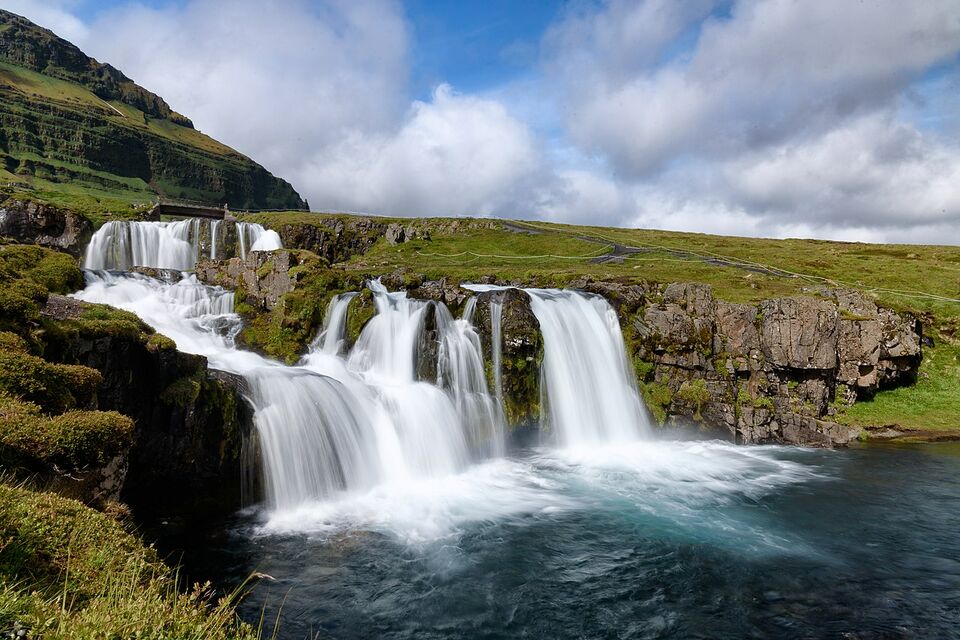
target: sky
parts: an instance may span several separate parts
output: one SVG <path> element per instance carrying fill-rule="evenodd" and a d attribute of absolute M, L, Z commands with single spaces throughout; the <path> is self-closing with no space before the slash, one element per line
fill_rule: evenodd
<path fill-rule="evenodd" d="M 367 212 L 391 215 L 476 215 L 772 237 L 811 237 L 856 241 L 960 244 L 960 0 L 543 0 L 431 1 L 427 0 L 0 0 L 1 5 L 55 31 L 101 61 L 109 62 L 193 120 L 198 129 L 248 155 L 293 184 L 314 210 Z"/>

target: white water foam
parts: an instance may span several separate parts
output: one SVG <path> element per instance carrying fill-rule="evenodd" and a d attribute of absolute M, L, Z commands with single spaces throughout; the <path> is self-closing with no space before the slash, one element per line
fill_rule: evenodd
<path fill-rule="evenodd" d="M 265 532 L 375 529 L 416 544 L 455 537 L 471 523 L 501 519 L 555 517 L 602 502 L 612 502 L 689 527 L 729 526 L 720 519 L 707 519 L 698 510 L 736 499 L 757 499 L 783 486 L 812 479 L 808 466 L 786 458 L 779 448 L 743 448 L 724 443 L 667 443 L 644 440 L 645 428 L 616 319 L 605 302 L 578 293 L 540 290 L 529 291 L 547 343 L 543 377 L 549 400 L 550 423 L 565 446 L 515 458 L 482 459 L 499 453 L 499 407 L 486 388 L 479 342 L 471 322 L 472 304 L 458 320 L 442 305 L 409 299 L 371 282 L 377 311 L 348 355 L 343 356 L 343 329 L 351 297 L 337 298 L 329 307 L 325 333 L 297 367 L 289 367 L 235 347 L 232 340 L 239 325 L 230 292 L 200 284 L 192 275 L 170 284 L 140 275 L 89 271 L 87 287 L 76 297 L 128 309 L 176 341 L 179 349 L 208 356 L 210 366 L 246 377 L 261 443 L 269 509 Z M 417 373 L 425 322 L 431 312 L 438 340 L 437 381 L 420 381 Z M 109 252 L 110 243 L 100 243 L 100 251 Z"/>

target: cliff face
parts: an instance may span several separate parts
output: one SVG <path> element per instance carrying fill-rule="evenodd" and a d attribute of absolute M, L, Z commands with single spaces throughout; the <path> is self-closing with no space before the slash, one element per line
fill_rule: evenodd
<path fill-rule="evenodd" d="M 128 466 L 119 496 L 140 516 L 206 516 L 212 513 L 226 513 L 241 506 L 242 476 L 252 414 L 242 395 L 242 383 L 232 377 L 208 372 L 206 358 L 179 352 L 172 341 L 159 334 L 146 335 L 129 327 L 89 321 L 100 306 L 52 294 L 41 312 L 45 322 L 44 357 L 53 362 L 83 365 L 101 373 L 96 396 L 98 409 L 116 411 L 133 419 L 132 441 L 124 462 Z"/>
<path fill-rule="evenodd" d="M 642 381 L 648 405 L 660 420 L 682 418 L 725 429 L 742 443 L 784 442 L 819 445 L 843 444 L 858 436 L 860 430 L 832 422 L 837 407 L 870 397 L 879 389 L 914 382 L 921 357 L 919 324 L 913 319 L 878 307 L 860 293 L 848 290 L 822 291 L 823 297 L 797 297 L 770 299 L 755 305 L 733 304 L 714 299 L 709 285 L 671 284 L 637 314 L 628 330 L 633 335 L 635 364 Z"/>
<path fill-rule="evenodd" d="M 173 111 L 162 98 L 140 87 L 111 65 L 100 63 L 84 54 L 79 48 L 24 18 L 8 11 L 0 10 L 0 25 L 7 27 L 0 31 L 0 58 L 27 69 L 82 85 L 104 100 L 117 100 L 134 107 L 150 116 L 165 119 L 193 129 L 192 121 Z"/>
<path fill-rule="evenodd" d="M 135 84 L 115 68 L 95 61 L 68 42 L 14 14 L 0 10 L 0 168 L 22 179 L 35 178 L 132 196 L 157 194 L 226 203 L 235 208 L 305 208 L 305 203 L 288 183 L 275 177 L 254 161 L 196 131 L 188 119 L 172 110 L 163 99 Z"/>

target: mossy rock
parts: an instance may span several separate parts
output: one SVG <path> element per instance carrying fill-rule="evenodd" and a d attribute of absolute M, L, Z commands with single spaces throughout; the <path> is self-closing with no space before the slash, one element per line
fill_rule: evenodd
<path fill-rule="evenodd" d="M 97 389 L 102 382 L 102 375 L 96 370 L 85 366 L 60 364 L 48 362 L 38 357 L 22 353 L 0 352 L 0 392 L 36 403 L 48 414 L 58 414 L 68 409 L 90 407 L 94 404 Z"/>
<path fill-rule="evenodd" d="M 192 405 L 197 399 L 201 390 L 201 381 L 195 376 L 191 376 L 178 379 L 172 383 L 160 393 L 159 399 L 165 404 L 186 407 Z"/>
<path fill-rule="evenodd" d="M 667 411 L 673 399 L 674 393 L 672 389 L 665 384 L 655 382 L 640 384 L 641 393 L 647 407 L 658 424 L 663 425 L 667 417 Z"/>
<path fill-rule="evenodd" d="M 30 347 L 26 340 L 14 332 L 6 331 L 0 331 L 0 352 L 27 354 L 30 350 Z"/>
<path fill-rule="evenodd" d="M 3 451 L 3 457 L 11 461 L 21 463 L 39 462 L 45 464 L 51 464 L 63 469 L 76 470 L 103 466 L 132 444 L 133 422 L 127 417 L 112 411 L 71 411 L 52 417 L 44 416 L 36 404 L 9 397 L 0 397 L 0 447 Z"/>
<path fill-rule="evenodd" d="M 52 293 L 68 293 L 84 287 L 84 278 L 76 259 L 68 255 L 34 245 L 7 244 L 0 246 L 0 281 L 8 281 L 25 279 L 33 282 Z"/>
<path fill-rule="evenodd" d="M 693 416 L 695 420 L 702 421 L 702 409 L 705 404 L 711 400 L 711 396 L 704 379 L 697 379 L 683 382 L 675 394 L 674 399 L 685 404 L 693 409 Z"/>

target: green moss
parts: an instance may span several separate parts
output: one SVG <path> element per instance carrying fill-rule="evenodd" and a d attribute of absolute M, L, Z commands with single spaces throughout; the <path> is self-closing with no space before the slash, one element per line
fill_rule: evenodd
<path fill-rule="evenodd" d="M 200 393 L 201 387 L 201 382 L 195 377 L 191 376 L 178 379 L 172 383 L 161 392 L 159 397 L 162 402 L 169 405 L 175 405 L 181 407 L 186 407 L 195 403 Z"/>
<path fill-rule="evenodd" d="M 774 410 L 773 400 L 768 396 L 763 395 L 757 396 L 752 395 L 746 388 L 740 388 L 736 397 L 736 406 L 738 414 L 741 406 L 749 406 L 758 409 L 764 409 L 770 411 Z"/>
<path fill-rule="evenodd" d="M 8 459 L 42 462 L 73 470 L 102 466 L 132 444 L 133 423 L 129 418 L 116 412 L 88 411 L 71 411 L 52 417 L 44 416 L 36 404 L 9 397 L 0 396 L 0 448 Z"/>
<path fill-rule="evenodd" d="M 21 334 L 27 333 L 32 325 L 36 323 L 39 318 L 40 306 L 46 299 L 46 292 L 37 285 L 23 281 L 8 283 L 0 283 L 0 329 Z"/>
<path fill-rule="evenodd" d="M 98 371 L 85 366 L 51 363 L 35 356 L 19 353 L 0 352 L 0 392 L 36 403 L 47 413 L 54 414 L 73 408 L 92 406 L 98 388 L 102 381 L 102 376 Z"/>
<path fill-rule="evenodd" d="M 348 314 L 346 326 L 346 334 L 349 341 L 353 344 L 358 339 L 363 329 L 369 321 L 375 314 L 375 307 L 372 294 L 368 289 L 363 289 L 350 303 L 348 309 Z"/>
<path fill-rule="evenodd" d="M 8 331 L 0 331 L 0 352 L 17 353 L 29 353 L 30 349 L 29 344 L 22 337 L 15 333 Z"/>
<path fill-rule="evenodd" d="M 297 251 L 293 253 L 298 265 L 289 271 L 296 280 L 295 288 L 279 298 L 273 309 L 261 312 L 246 302 L 246 294 L 240 288 L 235 292 L 236 311 L 244 316 L 245 324 L 238 338 L 241 344 L 288 363 L 296 362 L 319 330 L 329 301 L 335 294 L 359 289 L 362 281 L 354 277 L 345 277 L 342 271 L 328 268 L 325 260 L 307 251 Z M 357 297 L 360 302 L 348 316 L 348 334 L 356 327 L 357 321 L 365 316 L 365 306 L 369 305 L 372 316 L 372 300 L 368 293 Z"/>
<path fill-rule="evenodd" d="M 673 391 L 669 386 L 660 383 L 652 382 L 640 385 L 641 393 L 647 407 L 658 424 L 664 424 L 667 417 L 667 411 L 673 399 Z"/>
<path fill-rule="evenodd" d="M 637 378 L 641 382 L 648 382 L 652 380 L 655 369 L 655 363 L 642 359 L 638 356 L 635 355 L 633 360 L 634 368 Z"/>
<path fill-rule="evenodd" d="M 164 335 L 159 333 L 153 333 L 147 340 L 146 345 L 149 350 L 153 352 L 164 351 L 171 351 L 176 350 L 176 345 L 175 341 Z"/>
<path fill-rule="evenodd" d="M 683 382 L 677 392 L 676 398 L 695 408 L 694 418 L 699 421 L 703 418 L 701 412 L 703 405 L 711 399 L 705 380 L 701 379 Z"/>
<path fill-rule="evenodd" d="M 274 265 L 272 260 L 267 260 L 257 271 L 257 277 L 262 279 L 269 275 L 274 269 Z"/>

